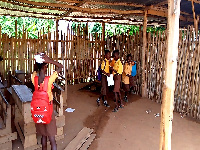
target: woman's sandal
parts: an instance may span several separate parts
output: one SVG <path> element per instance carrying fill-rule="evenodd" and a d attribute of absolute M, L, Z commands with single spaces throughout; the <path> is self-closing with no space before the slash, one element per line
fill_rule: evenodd
<path fill-rule="evenodd" d="M 116 108 L 118 107 L 114 108 L 112 112 L 118 112 L 118 108 Z"/>

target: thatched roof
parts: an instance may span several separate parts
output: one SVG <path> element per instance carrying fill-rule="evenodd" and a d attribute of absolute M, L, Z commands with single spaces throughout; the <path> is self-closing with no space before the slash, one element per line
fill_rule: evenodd
<path fill-rule="evenodd" d="M 0 0 L 0 15 L 23 16 L 31 17 L 48 18 L 59 19 L 76 20 L 80 20 L 103 21 L 113 23 L 123 23 L 135 24 L 142 23 L 144 10 L 148 10 L 148 23 L 166 24 L 167 20 L 167 0 L 108 0 L 110 1 L 102 0 Z M 193 16 L 191 0 L 181 0 L 181 14 L 180 18 L 182 26 L 193 23 Z M 194 8 L 196 15 L 200 15 L 200 1 L 194 0 Z"/>

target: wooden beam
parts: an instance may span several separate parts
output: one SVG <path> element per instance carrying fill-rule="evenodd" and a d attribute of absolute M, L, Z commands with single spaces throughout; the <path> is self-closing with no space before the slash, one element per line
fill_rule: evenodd
<path fill-rule="evenodd" d="M 166 17 L 167 19 L 168 16 L 167 11 L 160 11 L 154 10 L 150 9 L 152 10 L 148 10 L 148 15 L 152 15 L 157 16 Z M 193 19 L 189 17 L 185 17 L 180 15 L 180 20 L 182 21 L 191 22 L 195 21 Z"/>
<path fill-rule="evenodd" d="M 67 16 L 74 11 L 73 10 L 73 9 L 70 8 L 66 13 L 63 14 L 65 15 L 60 16 L 59 19 L 60 19 Z M 75 3 L 74 6 L 80 7 L 82 5 L 87 1 L 85 0 L 81 0 L 83 1 L 79 1 L 79 3 Z"/>
<path fill-rule="evenodd" d="M 200 1 L 196 0 L 193 0 L 194 4 L 195 3 L 200 4 Z M 188 0 L 188 1 L 192 1 L 192 0 Z"/>
<path fill-rule="evenodd" d="M 152 15 L 164 17 L 167 17 L 167 11 L 159 11 L 151 9 L 149 11 L 148 9 L 148 13 L 147 11 L 148 15 Z"/>
<path fill-rule="evenodd" d="M 168 3 L 167 0 L 160 2 L 152 6 L 154 7 L 158 7 L 164 5 Z"/>
<path fill-rule="evenodd" d="M 147 30 L 146 32 L 147 28 L 147 9 L 144 13 L 143 29 L 143 40 L 142 55 L 142 69 L 141 67 L 142 73 L 142 97 L 147 97 L 147 85 L 145 79 L 145 63 L 146 65 L 145 61 L 146 63 L 145 59 L 146 61 L 145 57 L 145 53 L 147 46 L 147 39 L 146 34 Z"/>
<path fill-rule="evenodd" d="M 143 10 L 126 10 L 108 9 L 98 9 L 84 8 L 67 4 L 55 3 L 49 3 L 39 2 L 24 0 L 18 0 L 19 4 L 18 3 L 19 6 L 23 5 L 32 6 L 33 8 L 46 9 L 54 10 L 63 11 L 70 9 L 66 15 L 68 15 L 73 11 L 84 12 L 92 14 L 103 14 L 103 15 L 107 14 L 111 14 L 116 15 L 116 14 L 121 15 L 132 15 L 130 14 L 138 15 L 143 14 Z M 132 3 L 114 3 L 98 2 L 87 2 L 87 1 L 84 3 L 91 4 L 95 4 L 93 5 L 102 4 L 102 5 L 105 3 L 105 5 L 120 5 L 137 7 L 146 8 L 145 6 Z M 159 16 L 163 17 L 167 17 L 167 11 L 163 10 L 155 10 L 155 8 L 151 8 L 151 6 L 148 11 L 148 15 Z M 33 14 L 37 17 L 36 15 L 43 15 L 50 16 L 51 19 L 52 14 L 42 13 L 31 12 L 22 10 L 12 9 L 6 8 L 2 8 L 5 9 L 13 11 L 25 12 L 26 13 Z M 190 18 L 181 16 L 180 19 L 180 20 L 185 21 L 192 22 L 194 21 Z M 78 3 L 83 4 L 84 2 L 70 0 L 69 2 Z M 64 16 L 58 16 L 58 14 L 54 14 L 53 17 L 54 19 L 57 15 L 58 17 L 56 18 L 61 18 Z M 10 1 L 6 0 L 2 0 L 0 1 L 11 3 Z M 160 3 L 159 3 L 160 6 L 162 4 Z M 165 3 L 163 2 L 161 3 L 163 4 Z M 68 2 L 68 1 L 69 0 L 65 1 Z M 194 0 L 195 3 L 196 0 Z"/>
<path fill-rule="evenodd" d="M 187 16 L 192 15 L 188 13 L 183 11 L 180 11 L 181 14 L 187 15 L 189 15 Z"/>
<path fill-rule="evenodd" d="M 184 17 L 180 15 L 180 19 L 181 21 L 190 22 L 194 22 L 193 18 L 188 17 Z"/>
<path fill-rule="evenodd" d="M 146 6 L 139 4 L 134 3 L 130 2 L 132 3 L 120 2 L 115 3 L 117 2 L 106 2 L 92 1 L 87 1 L 84 3 L 94 5 L 104 5 L 119 6 L 125 6 L 138 7 L 143 8 Z M 60 0 L 58 1 L 67 2 L 74 3 L 78 3 L 81 1 L 66 0 Z"/>
<path fill-rule="evenodd" d="M 28 14 L 31 15 L 29 14 L 38 15 L 42 15 L 45 16 L 43 15 L 50 16 L 59 16 L 57 14 L 51 15 L 53 14 L 45 13 L 40 13 L 32 12 L 21 10 L 15 9 L 7 8 L 0 6 L 0 9 L 9 10 L 15 12 L 22 12 L 27 13 L 28 16 Z M 30 17 L 31 16 L 29 16 L 29 17 Z"/>
<path fill-rule="evenodd" d="M 11 141 L 17 139 L 17 132 L 13 132 L 15 133 L 8 133 L 10 134 L 0 136 L 0 145 L 9 141 Z"/>
<path fill-rule="evenodd" d="M 166 59 L 165 66 L 162 68 L 165 68 L 164 84 L 163 88 L 162 99 L 161 112 L 160 133 L 160 150 L 171 150 L 171 141 L 172 127 L 173 113 L 174 105 L 173 107 L 174 99 L 174 94 L 175 86 L 176 74 L 177 64 L 178 50 L 179 30 L 179 26 L 180 6 L 180 1 L 182 0 L 177 0 L 176 3 L 172 0 L 168 0 L 168 16 L 167 37 L 167 48 L 165 56 L 165 61 Z"/>
<path fill-rule="evenodd" d="M 17 0 L 17 2 L 15 1 L 1 0 L 0 1 L 12 4 L 13 5 L 15 5 L 29 8 L 44 9 L 53 10 L 66 11 L 66 10 L 62 8 L 58 8 L 47 6 L 37 6 L 29 4 L 23 2 L 23 0 Z"/>
<path fill-rule="evenodd" d="M 99 13 L 103 12 L 107 13 L 122 14 L 132 14 L 143 13 L 143 10 L 124 10 L 108 9 L 98 9 L 84 8 L 76 6 L 74 6 L 66 4 L 50 3 L 39 2 L 24 0 L 18 0 L 18 1 L 28 4 L 39 6 L 57 7 L 64 8 L 69 8 L 80 11 L 81 12 L 88 12 Z"/>

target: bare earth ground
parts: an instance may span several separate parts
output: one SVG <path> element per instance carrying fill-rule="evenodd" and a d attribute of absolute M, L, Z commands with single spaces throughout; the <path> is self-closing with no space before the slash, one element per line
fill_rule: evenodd
<path fill-rule="evenodd" d="M 84 126 L 95 129 L 93 130 L 97 135 L 95 139 L 89 149 L 90 150 L 158 150 L 159 148 L 160 117 L 154 117 L 154 114 L 160 113 L 160 105 L 147 99 L 142 99 L 141 97 L 134 95 L 129 95 L 129 102 L 124 104 L 126 105 L 124 109 L 120 109 L 118 113 L 113 113 L 112 110 L 114 106 L 113 99 L 114 95 L 112 93 L 108 96 L 110 97 L 108 101 L 112 108 L 105 108 L 104 106 L 96 107 L 96 100 L 99 95 L 98 92 L 94 92 L 87 90 L 77 90 L 85 85 L 81 84 L 80 85 L 68 86 L 68 94 L 67 107 L 75 108 L 76 110 L 72 113 L 64 112 L 66 119 L 66 124 L 64 130 L 65 138 L 57 143 L 58 147 L 58 150 L 63 150 L 67 145 L 77 134 Z M 177 113 L 174 113 L 173 127 L 172 142 L 172 150 L 199 150 L 200 130 L 200 124 L 190 119 L 185 118 L 181 118 L 181 115 Z M 22 150 L 22 147 L 18 139 L 12 143 L 15 150 Z M 148 115 L 146 112 L 146 110 L 152 110 Z"/>

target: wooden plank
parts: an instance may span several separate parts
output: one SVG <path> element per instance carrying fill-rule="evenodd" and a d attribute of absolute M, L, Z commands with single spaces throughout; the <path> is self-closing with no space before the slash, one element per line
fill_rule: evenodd
<path fill-rule="evenodd" d="M 55 138 L 56 141 L 59 141 L 63 139 L 64 137 L 64 135 L 56 135 Z M 50 143 L 49 141 L 48 145 Z"/>
<path fill-rule="evenodd" d="M 12 150 L 12 141 L 9 141 L 0 145 L 1 149 L 2 150 Z"/>
<path fill-rule="evenodd" d="M 24 136 L 22 129 L 20 126 L 19 122 L 15 121 L 15 126 L 17 130 L 18 134 L 23 145 L 24 149 L 29 147 L 37 145 L 37 142 L 36 133 L 34 134 L 32 134 Z"/>
<path fill-rule="evenodd" d="M 36 150 L 42 148 L 42 145 L 40 144 L 36 144 L 36 145 L 25 148 L 23 149 L 26 150 Z M 48 143 L 48 145 L 49 145 L 49 144 Z"/>
<path fill-rule="evenodd" d="M 64 150 L 78 150 L 82 145 L 85 141 L 90 135 L 93 131 L 94 130 L 84 127 L 77 135 L 67 146 Z"/>
<path fill-rule="evenodd" d="M 24 118 L 24 122 L 25 124 L 33 122 L 33 120 L 31 116 L 32 116 L 31 113 L 30 109 L 31 111 L 31 103 L 29 102 L 27 102 L 23 104 L 22 111 Z"/>
<path fill-rule="evenodd" d="M 57 136 L 63 135 L 63 133 L 64 127 L 61 127 L 57 128 Z"/>
<path fill-rule="evenodd" d="M 13 89 L 12 94 L 13 98 L 19 109 L 21 113 L 24 118 L 24 122 L 27 123 L 31 122 L 33 121 L 31 116 L 31 112 L 30 109 L 31 111 L 30 103 L 32 99 L 32 94 L 31 92 L 26 85 L 13 85 L 12 87 Z"/>
<path fill-rule="evenodd" d="M 96 134 L 91 134 L 90 136 L 80 149 L 81 150 L 87 150 L 95 138 L 96 136 Z"/>
<path fill-rule="evenodd" d="M 14 133 L 10 133 L 6 135 L 0 136 L 0 144 L 7 143 L 5 142 L 11 141 L 17 139 L 17 134 L 15 131 Z"/>
<path fill-rule="evenodd" d="M 59 128 L 65 126 L 65 116 L 63 114 L 62 116 L 58 116 L 54 117 L 56 118 L 56 126 Z"/>
<path fill-rule="evenodd" d="M 36 131 L 35 122 L 31 122 L 29 123 L 25 123 L 23 127 L 23 135 L 25 136 L 33 134 L 36 134 Z M 31 116 L 31 118 L 32 118 L 32 117 Z M 23 123 L 24 123 L 24 122 L 23 121 Z"/>
<path fill-rule="evenodd" d="M 161 111 L 160 133 L 160 150 L 171 150 L 171 138 L 172 130 L 173 110 L 174 96 L 175 84 L 176 76 L 177 62 L 178 50 L 179 30 L 179 26 L 180 6 L 180 0 L 176 1 L 174 4 L 174 0 L 168 0 L 168 26 L 167 31 L 168 29 L 167 43 L 167 47 L 166 56 L 165 60 L 166 60 L 165 68 L 166 68 L 164 80 L 165 81 L 163 89 L 163 93 Z"/>

